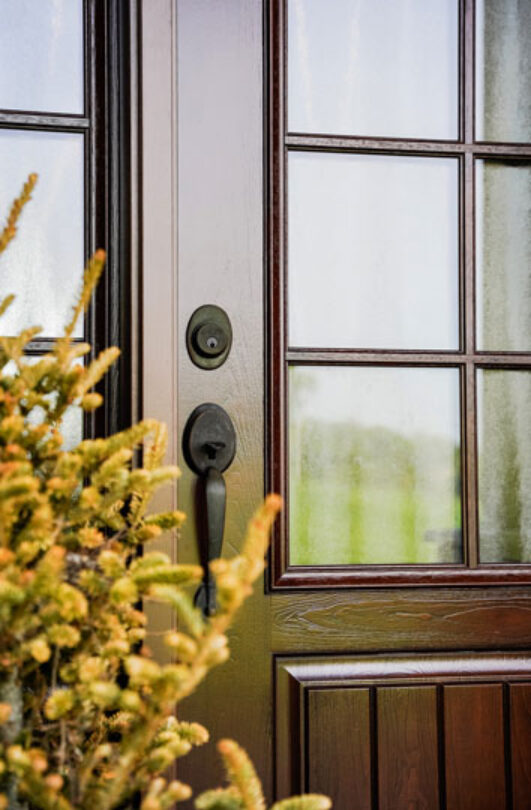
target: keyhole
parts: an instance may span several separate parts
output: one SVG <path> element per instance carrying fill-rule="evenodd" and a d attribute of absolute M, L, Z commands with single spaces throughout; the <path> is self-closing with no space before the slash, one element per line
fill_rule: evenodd
<path fill-rule="evenodd" d="M 204 444 L 204 449 L 206 450 L 207 456 L 209 460 L 215 460 L 218 452 L 226 446 L 224 442 L 209 441 Z"/>

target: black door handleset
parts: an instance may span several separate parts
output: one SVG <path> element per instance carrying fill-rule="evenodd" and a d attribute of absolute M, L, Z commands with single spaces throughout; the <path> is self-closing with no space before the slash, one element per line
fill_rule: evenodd
<path fill-rule="evenodd" d="M 187 465 L 200 477 L 197 490 L 198 532 L 200 539 L 200 553 L 205 572 L 203 582 L 196 594 L 196 604 L 207 616 L 216 612 L 216 594 L 215 583 L 210 573 L 209 565 L 212 560 L 221 556 L 225 520 L 226 498 L 226 487 L 223 473 L 233 461 L 236 449 L 236 435 L 231 419 L 223 408 L 213 403 L 204 403 L 195 408 L 188 420 L 183 434 L 183 452 Z M 232 344 L 232 328 L 227 313 L 217 305 L 202 305 L 192 313 L 186 332 L 186 342 L 189 355 L 193 363 L 200 368 L 207 370 L 218 368 L 224 363 L 230 352 Z"/>
<path fill-rule="evenodd" d="M 236 436 L 233 424 L 229 416 L 223 408 L 213 403 L 203 403 L 194 409 L 186 424 L 183 437 L 183 452 L 187 465 L 199 476 L 198 503 L 200 517 L 199 524 L 201 560 L 205 570 L 203 582 L 196 594 L 195 603 L 207 615 L 213 615 L 216 610 L 216 592 L 215 583 L 211 575 L 209 565 L 212 560 L 221 556 L 225 519 L 226 497 L 226 485 L 222 474 L 232 463 L 236 450 Z"/>

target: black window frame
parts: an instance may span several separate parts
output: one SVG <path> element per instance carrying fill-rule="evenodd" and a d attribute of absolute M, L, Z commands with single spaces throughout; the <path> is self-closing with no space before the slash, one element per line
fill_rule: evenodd
<path fill-rule="evenodd" d="M 136 360 L 133 339 L 137 307 L 134 300 L 138 273 L 138 239 L 134 240 L 133 223 L 138 220 L 137 211 L 138 201 L 134 193 L 138 156 L 136 149 L 139 105 L 137 68 L 138 54 L 138 5 L 136 0 L 83 0 L 84 34 L 84 113 L 77 115 L 60 113 L 0 109 L 0 128 L 22 131 L 80 133 L 84 140 L 84 251 L 85 261 L 100 247 L 107 253 L 106 267 L 85 318 L 84 337 L 75 340 L 90 342 L 92 359 L 107 346 L 119 346 L 122 355 L 99 386 L 105 401 L 104 407 L 84 416 L 84 436 L 107 435 L 131 424 L 138 414 L 140 392 L 131 389 Z M 55 338 L 38 336 L 28 346 L 27 355 L 39 356 L 49 350 Z M 46 194 L 46 189 L 38 185 L 34 194 Z"/>

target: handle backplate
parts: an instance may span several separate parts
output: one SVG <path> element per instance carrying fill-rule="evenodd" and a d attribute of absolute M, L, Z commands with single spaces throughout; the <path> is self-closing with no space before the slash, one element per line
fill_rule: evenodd
<path fill-rule="evenodd" d="M 236 435 L 231 419 L 227 413 L 221 406 L 211 403 L 204 403 L 195 408 L 187 422 L 183 437 L 183 454 L 188 465 L 197 475 L 204 476 L 209 468 L 213 468 L 221 472 L 225 471 L 233 461 L 236 449 Z"/>

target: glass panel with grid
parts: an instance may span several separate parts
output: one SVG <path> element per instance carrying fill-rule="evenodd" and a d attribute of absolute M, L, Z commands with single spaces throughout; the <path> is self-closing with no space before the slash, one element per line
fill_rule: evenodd
<path fill-rule="evenodd" d="M 84 111 L 84 0 L 0 0 L 0 108 L 5 110 L 28 111 L 82 115 Z"/>
<path fill-rule="evenodd" d="M 72 0 L 55 2 L 31 0 L 2 0 L 2 26 L 0 56 L 0 168 L 3 180 L 0 192 L 0 209 L 5 213 L 30 172 L 38 172 L 39 180 L 30 202 L 23 213 L 17 237 L 2 257 L 2 294 L 15 293 L 15 302 L 2 320 L 2 334 L 14 334 L 28 326 L 40 325 L 41 331 L 28 347 L 29 362 L 48 351 L 56 337 L 61 335 L 81 285 L 84 264 L 89 254 L 102 245 L 104 206 L 96 212 L 103 151 L 96 158 L 96 145 L 101 136 L 105 115 L 101 92 L 101 46 L 94 46 L 104 9 L 92 0 Z M 84 417 L 78 408 L 68 413 L 63 426 L 67 444 L 75 443 L 82 435 L 96 431 L 96 416 Z M 98 341 L 96 307 L 92 306 L 85 320 L 78 323 L 73 338 L 75 342 Z"/>
<path fill-rule="evenodd" d="M 478 124 L 483 102 L 499 77 L 496 69 L 479 61 L 483 3 L 465 0 L 454 7 L 459 24 L 458 47 L 447 41 L 445 59 L 453 62 L 459 92 L 451 127 L 439 135 L 419 126 L 408 141 L 392 123 L 380 131 L 355 125 L 330 127 L 302 125 L 301 103 L 317 93 L 319 64 L 311 64 L 303 82 L 300 30 L 301 8 L 307 17 L 319 3 L 277 0 L 272 13 L 273 42 L 271 147 L 273 223 L 270 309 L 270 349 L 273 369 L 270 390 L 271 487 L 287 495 L 287 508 L 273 555 L 274 585 L 481 582 L 529 581 L 525 537 L 515 545 L 513 529 L 503 535 L 503 518 L 485 518 L 485 458 L 500 472 L 499 492 L 511 488 L 498 454 L 509 422 L 500 412 L 495 426 L 502 440 L 488 444 L 493 412 L 483 403 L 495 401 L 495 380 L 527 380 L 524 370 L 531 367 L 527 310 L 531 287 L 528 257 L 531 234 L 530 135 L 505 135 L 506 143 L 489 135 Z M 413 430 L 417 415 L 446 379 L 453 379 L 454 428 L 447 447 L 424 434 L 434 464 L 427 500 L 422 494 L 423 462 L 407 464 L 383 449 L 386 424 L 377 406 L 371 407 L 371 377 L 390 380 L 383 397 L 392 423 L 403 399 L 393 376 L 415 368 L 426 389 L 409 402 L 408 429 Z M 423 199 L 422 183 L 401 190 L 403 205 L 396 205 L 396 192 L 389 189 L 390 171 L 382 182 L 378 169 L 396 160 L 397 165 L 455 166 L 455 182 L 438 195 L 439 214 L 431 214 Z M 379 464 L 383 490 L 395 485 L 396 515 L 386 522 L 382 505 L 367 522 L 371 498 L 358 482 L 364 463 L 367 482 Z M 331 38 L 331 19 L 322 34 L 306 19 L 315 39 L 303 53 L 306 63 L 325 46 L 316 44 L 319 36 Z M 329 493 L 342 459 L 351 472 L 343 495 Z M 357 436 L 362 413 L 373 419 L 364 425 L 371 432 L 374 450 Z M 444 517 L 426 518 L 429 498 L 445 502 Z M 391 243 L 389 234 L 412 236 L 410 253 Z M 433 408 L 435 422 L 449 412 L 441 391 Z M 433 0 L 422 8 L 434 20 L 441 5 L 448 9 L 454 4 Z M 429 76 L 438 55 L 433 50 L 417 68 Z M 361 540 L 363 523 L 377 527 L 369 544 Z M 425 273 L 433 278 L 431 286 L 422 275 L 421 242 L 427 245 Z M 331 413 L 342 408 L 343 443 Z M 516 392 L 509 408 L 520 413 L 525 404 Z M 497 9 L 509 19 L 514 10 L 509 0 Z M 361 180 L 350 167 L 373 166 Z M 410 515 L 409 547 L 404 530 L 406 513 Z M 394 206 L 397 216 L 373 214 Z M 438 539 L 437 551 L 428 551 L 430 536 Z M 393 512 L 391 496 L 386 503 L 389 516 Z M 329 516 L 340 501 L 335 522 Z M 518 442 L 518 428 L 507 438 Z M 361 70 L 354 83 L 366 80 Z M 528 464 L 522 455 L 521 475 Z M 385 479 L 385 459 L 391 471 Z M 409 514 L 406 506 L 409 474 Z"/>

